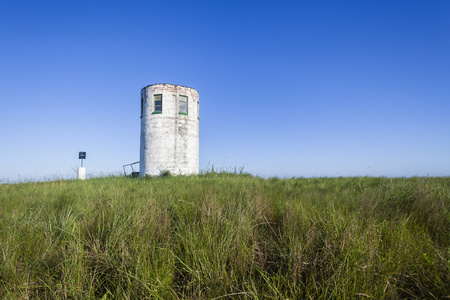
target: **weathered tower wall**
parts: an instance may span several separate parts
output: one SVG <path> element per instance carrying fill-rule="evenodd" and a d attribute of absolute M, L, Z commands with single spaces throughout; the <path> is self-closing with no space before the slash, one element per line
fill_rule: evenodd
<path fill-rule="evenodd" d="M 157 176 L 163 171 L 170 171 L 173 175 L 190 174 L 199 174 L 199 95 L 196 90 L 188 87 L 170 84 L 154 84 L 143 88 L 141 91 L 141 129 L 140 152 L 140 176 L 142 177 L 146 175 Z"/>

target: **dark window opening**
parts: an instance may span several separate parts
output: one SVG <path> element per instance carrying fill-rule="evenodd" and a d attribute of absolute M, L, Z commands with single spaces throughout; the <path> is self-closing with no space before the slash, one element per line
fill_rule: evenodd
<path fill-rule="evenodd" d="M 160 112 L 161 114 L 162 110 L 162 95 L 160 94 L 158 95 L 154 95 L 154 112 Z"/>

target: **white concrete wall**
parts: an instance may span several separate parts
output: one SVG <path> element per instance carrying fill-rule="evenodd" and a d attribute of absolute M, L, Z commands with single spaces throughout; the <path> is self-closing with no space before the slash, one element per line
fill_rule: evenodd
<path fill-rule="evenodd" d="M 141 96 L 142 111 L 141 122 L 140 168 L 140 176 L 148 175 L 155 176 L 160 175 L 160 171 L 169 170 L 173 175 L 186 174 L 199 174 L 199 118 L 198 114 L 199 96 L 198 92 L 191 88 L 177 85 L 167 84 L 154 84 L 141 89 Z M 188 115 L 183 115 L 179 114 L 179 96 L 188 96 Z M 153 95 L 162 94 L 162 114 L 154 114 L 154 99 Z"/>

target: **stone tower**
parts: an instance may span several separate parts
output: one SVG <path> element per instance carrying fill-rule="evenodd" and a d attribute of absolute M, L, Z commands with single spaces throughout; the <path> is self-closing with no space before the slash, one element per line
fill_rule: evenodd
<path fill-rule="evenodd" d="M 163 171 L 170 171 L 171 174 L 178 175 L 199 174 L 199 94 L 195 89 L 183 86 L 170 84 L 152 84 L 141 89 L 141 128 L 140 151 L 140 178 L 146 175 L 157 176 Z"/>

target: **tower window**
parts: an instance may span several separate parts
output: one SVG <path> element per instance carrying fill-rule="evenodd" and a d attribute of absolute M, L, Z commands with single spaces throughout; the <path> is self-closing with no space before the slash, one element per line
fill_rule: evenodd
<path fill-rule="evenodd" d="M 186 96 L 180 96 L 179 99 L 179 114 L 182 114 L 187 115 L 188 113 L 188 97 Z"/>
<path fill-rule="evenodd" d="M 154 110 L 153 114 L 162 113 L 162 95 L 160 94 L 156 95 L 154 95 Z"/>
<path fill-rule="evenodd" d="M 144 89 L 142 90 L 141 91 L 141 118 L 144 114 L 144 104 L 147 94 L 145 89 Z"/>

